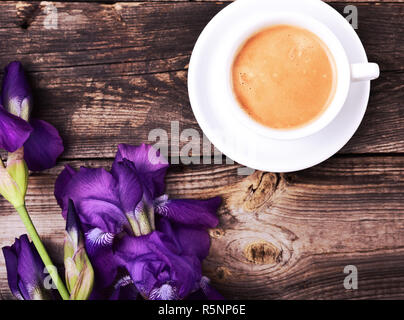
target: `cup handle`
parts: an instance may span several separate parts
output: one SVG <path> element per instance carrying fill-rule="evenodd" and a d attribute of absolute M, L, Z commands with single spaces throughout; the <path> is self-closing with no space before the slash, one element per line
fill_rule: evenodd
<path fill-rule="evenodd" d="M 355 64 L 351 64 L 351 78 L 352 82 L 365 81 L 373 80 L 378 78 L 380 74 L 380 70 L 378 64 L 374 63 L 357 63 Z"/>

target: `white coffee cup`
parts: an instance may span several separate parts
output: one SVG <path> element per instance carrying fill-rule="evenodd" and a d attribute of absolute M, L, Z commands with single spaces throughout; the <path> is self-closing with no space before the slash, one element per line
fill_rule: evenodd
<path fill-rule="evenodd" d="M 297 139 L 314 134 L 324 128 L 336 117 L 343 106 L 347 97 L 351 83 L 358 81 L 368 81 L 378 78 L 380 72 L 377 63 L 370 63 L 350 64 L 343 46 L 331 30 L 319 21 L 309 16 L 298 13 L 282 12 L 273 13 L 269 12 L 263 12 L 259 15 L 247 16 L 233 25 L 231 34 L 220 44 L 220 48 L 216 48 L 217 54 L 213 70 L 223 70 L 215 75 L 214 82 L 215 94 L 222 108 L 226 108 L 226 112 L 234 116 L 249 129 L 263 136 L 275 139 Z M 328 48 L 335 62 L 336 70 L 336 87 L 334 97 L 327 109 L 318 117 L 302 127 L 291 129 L 273 129 L 260 124 L 248 115 L 239 104 L 233 91 L 231 75 L 232 67 L 237 51 L 248 38 L 260 30 L 273 25 L 290 25 L 300 27 L 310 31 L 320 38 Z"/>

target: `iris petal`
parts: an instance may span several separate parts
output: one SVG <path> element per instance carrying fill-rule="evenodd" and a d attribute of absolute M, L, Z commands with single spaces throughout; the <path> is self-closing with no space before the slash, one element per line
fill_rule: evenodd
<path fill-rule="evenodd" d="M 210 237 L 207 231 L 203 229 L 193 227 L 185 226 L 181 224 L 174 223 L 165 218 L 159 218 L 157 221 L 157 229 L 170 237 L 176 244 L 185 255 L 196 255 L 201 261 L 207 257 L 209 253 L 210 243 Z"/>
<path fill-rule="evenodd" d="M 64 218 L 66 218 L 67 208 L 67 202 L 68 198 L 66 197 L 66 193 L 67 187 L 72 178 L 76 173 L 76 172 L 71 166 L 67 165 L 66 165 L 64 169 L 59 175 L 56 180 L 55 184 L 54 193 L 56 199 L 59 205 L 62 209 L 62 214 Z"/>
<path fill-rule="evenodd" d="M 100 228 L 95 228 L 90 230 L 85 234 L 86 240 L 86 247 L 88 252 L 94 252 L 100 247 L 112 247 L 112 245 L 115 235 L 111 233 L 107 232 L 103 232 Z"/>
<path fill-rule="evenodd" d="M 5 150 L 9 152 L 13 152 L 22 147 L 29 137 L 33 129 L 29 123 L 22 119 L 8 112 L 0 105 L 0 148 Z"/>
<path fill-rule="evenodd" d="M 53 126 L 46 122 L 41 120 L 33 119 L 30 123 L 34 129 L 29 138 L 24 145 L 24 157 L 29 169 L 33 171 L 41 171 L 52 167 L 56 164 L 56 160 L 63 151 L 64 149 L 62 140 L 57 130 Z"/>
<path fill-rule="evenodd" d="M 72 178 L 64 194 L 65 197 L 72 199 L 76 207 L 81 222 L 94 228 L 98 228 L 105 232 L 110 232 L 116 234 L 122 230 L 127 220 L 120 206 L 120 201 L 116 181 L 112 175 L 103 168 L 91 169 L 82 167 Z"/>
<path fill-rule="evenodd" d="M 210 279 L 205 276 L 202 276 L 199 285 L 200 288 L 189 296 L 186 300 L 224 300 L 224 297 L 218 292 L 210 285 Z"/>
<path fill-rule="evenodd" d="M 44 273 L 44 266 L 41 261 L 36 258 L 34 253 L 36 253 L 35 249 L 29 242 L 27 236 L 22 236 L 20 239 L 20 244 L 21 246 L 19 255 L 18 272 L 25 287 L 30 295 L 31 299 L 34 295 L 36 290 L 42 286 L 42 280 Z"/>
<path fill-rule="evenodd" d="M 4 247 L 2 249 L 6 265 L 7 275 L 9 287 L 12 293 L 16 298 L 20 300 L 24 300 L 24 298 L 21 293 L 19 289 L 18 282 L 18 275 L 17 270 L 18 262 L 16 254 L 12 248 L 13 247 Z"/>
<path fill-rule="evenodd" d="M 116 255 L 122 265 L 126 267 L 135 285 L 141 292 L 143 296 L 149 298 L 153 291 L 156 294 L 160 292 L 159 289 L 165 284 L 169 284 L 176 294 L 179 299 L 186 297 L 193 289 L 201 276 L 201 266 L 199 260 L 194 256 L 185 255 L 167 234 L 155 231 L 148 235 L 140 237 L 132 237 L 128 236 L 122 239 L 116 246 Z"/>
<path fill-rule="evenodd" d="M 205 200 L 181 199 L 168 200 L 166 197 L 161 197 L 155 200 L 155 209 L 156 213 L 173 221 L 186 225 L 195 227 L 210 228 L 216 227 L 218 223 L 218 219 L 216 215 L 216 212 L 221 203 L 221 198 L 217 197 Z"/>
<path fill-rule="evenodd" d="M 108 202 L 103 199 L 90 198 L 86 198 L 75 202 L 80 213 L 80 219 L 83 223 L 91 226 L 98 227 L 104 231 L 116 234 L 123 230 L 124 226 L 127 222 L 127 218 L 123 214 L 122 210 L 114 203 Z"/>
<path fill-rule="evenodd" d="M 95 280 L 94 295 L 102 295 L 103 289 L 111 285 L 116 277 L 118 265 L 116 264 L 116 260 L 113 253 L 113 243 L 115 235 L 111 233 L 107 233 L 98 228 L 88 230 L 85 234 L 85 244 L 87 253 L 89 257 L 95 273 Z"/>
<path fill-rule="evenodd" d="M 219 293 L 212 287 L 210 283 L 210 279 L 205 276 L 201 277 L 200 286 L 203 292 L 208 300 L 222 300 L 224 299 L 223 296 Z"/>
<path fill-rule="evenodd" d="M 116 260 L 114 256 L 113 250 L 111 245 L 105 246 L 90 247 L 89 248 L 88 243 L 86 240 L 86 250 L 94 270 L 95 278 L 95 286 L 94 290 L 98 290 L 96 288 L 100 290 L 107 287 L 111 285 L 116 277 L 118 265 L 116 264 Z"/>
<path fill-rule="evenodd" d="M 110 300 L 136 300 L 138 297 L 139 293 L 137 289 L 133 283 L 133 281 L 129 275 L 125 275 L 114 284 L 114 290 L 112 294 L 109 299 Z"/>
<path fill-rule="evenodd" d="M 17 61 L 13 61 L 5 69 L 2 88 L 1 99 L 2 103 L 7 110 L 17 116 L 23 118 L 28 121 L 29 117 L 30 110 L 32 106 L 32 93 L 21 63 Z"/>
<path fill-rule="evenodd" d="M 160 195 L 164 192 L 165 186 L 164 180 L 168 166 L 168 163 L 166 159 L 160 155 L 159 151 L 155 150 L 152 146 L 143 144 L 139 146 L 133 146 L 120 143 L 112 169 L 112 175 L 117 171 L 116 165 L 124 159 L 126 159 L 133 163 L 139 178 L 140 178 L 144 187 L 144 190 L 148 199 L 152 199 Z"/>
<path fill-rule="evenodd" d="M 178 299 L 177 292 L 176 288 L 167 283 L 166 283 L 161 286 L 162 287 L 156 288 L 154 288 L 151 292 L 149 298 L 152 300 L 176 300 Z"/>
<path fill-rule="evenodd" d="M 136 207 L 142 199 L 143 195 L 143 189 L 139 178 L 134 167 L 133 163 L 126 159 L 123 159 L 122 161 L 115 164 L 114 169 L 114 175 L 118 182 L 118 188 L 121 205 L 125 213 L 134 212 Z"/>

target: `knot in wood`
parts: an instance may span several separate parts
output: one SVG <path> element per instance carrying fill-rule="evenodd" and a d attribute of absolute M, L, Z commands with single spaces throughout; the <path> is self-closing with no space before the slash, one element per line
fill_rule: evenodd
<path fill-rule="evenodd" d="M 250 244 L 245 247 L 244 251 L 244 255 L 249 262 L 256 264 L 271 264 L 280 263 L 282 256 L 282 251 L 275 246 L 271 243 L 264 241 L 259 241 Z"/>
<path fill-rule="evenodd" d="M 254 211 L 260 207 L 271 198 L 275 191 L 278 185 L 278 180 L 279 180 L 278 176 L 274 173 L 262 172 L 257 172 L 256 175 L 255 182 L 249 186 L 248 194 L 244 201 L 244 208 L 248 211 Z"/>
<path fill-rule="evenodd" d="M 231 274 L 230 270 L 226 267 L 222 266 L 216 268 L 216 277 L 214 277 L 218 280 L 226 280 Z"/>
<path fill-rule="evenodd" d="M 219 228 L 209 229 L 209 233 L 211 237 L 211 238 L 218 239 L 222 237 L 223 235 L 224 237 L 225 231 L 222 229 Z"/>

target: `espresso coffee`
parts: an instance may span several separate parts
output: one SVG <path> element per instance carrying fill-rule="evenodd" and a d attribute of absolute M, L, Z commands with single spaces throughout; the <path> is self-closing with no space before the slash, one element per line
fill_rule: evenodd
<path fill-rule="evenodd" d="M 328 48 L 318 36 L 305 29 L 289 25 L 276 25 L 264 29 L 251 36 L 239 49 L 232 66 L 232 83 L 234 93 L 241 107 L 256 121 L 268 127 L 276 129 L 294 129 L 305 125 L 316 119 L 326 110 L 333 98 L 335 91 L 337 77 L 335 63 Z"/>

